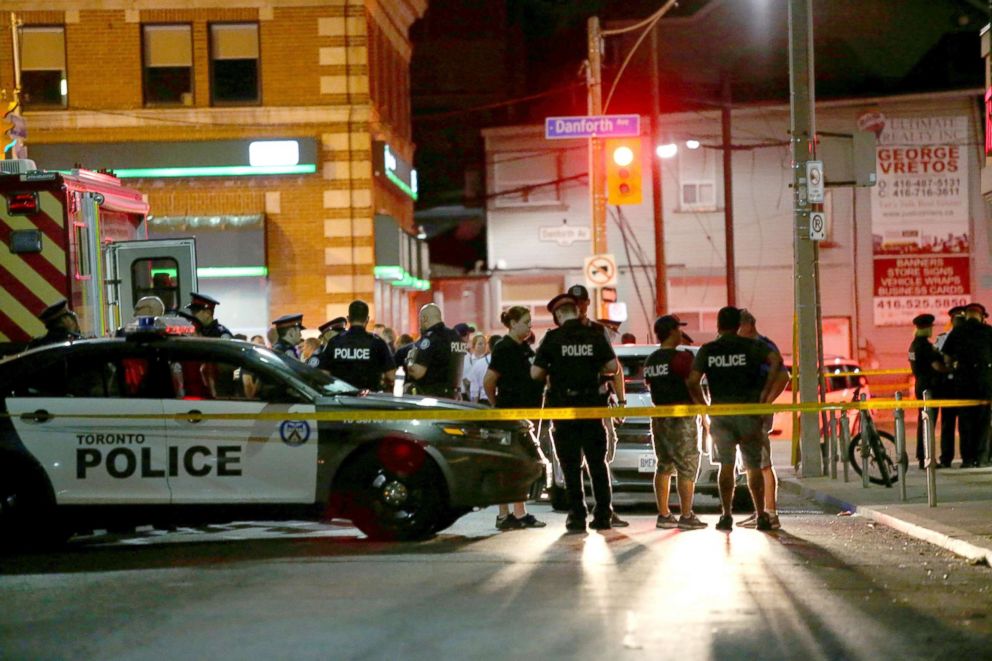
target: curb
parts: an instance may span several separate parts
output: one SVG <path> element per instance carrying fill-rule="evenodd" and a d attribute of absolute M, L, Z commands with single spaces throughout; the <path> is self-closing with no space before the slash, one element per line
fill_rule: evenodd
<path fill-rule="evenodd" d="M 970 543 L 957 536 L 953 536 L 910 522 L 869 506 L 860 506 L 807 486 L 794 479 L 780 477 L 779 486 L 784 490 L 841 510 L 857 514 L 910 536 L 940 547 L 964 558 L 971 564 L 992 566 L 992 548 L 987 548 Z M 955 530 L 961 536 L 969 536 L 968 532 Z"/>

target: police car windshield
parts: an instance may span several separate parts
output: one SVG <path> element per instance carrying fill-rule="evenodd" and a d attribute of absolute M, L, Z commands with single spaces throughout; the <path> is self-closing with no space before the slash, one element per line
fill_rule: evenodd
<path fill-rule="evenodd" d="M 344 381 L 331 376 L 323 371 L 309 366 L 297 360 L 284 358 L 268 349 L 260 347 L 255 347 L 258 356 L 263 362 L 273 365 L 282 366 L 291 370 L 296 377 L 318 392 L 324 395 L 340 395 L 357 394 L 360 390 Z"/>

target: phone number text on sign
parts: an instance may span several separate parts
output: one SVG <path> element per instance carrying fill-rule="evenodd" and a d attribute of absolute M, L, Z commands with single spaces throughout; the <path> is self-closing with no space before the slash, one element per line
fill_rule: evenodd
<path fill-rule="evenodd" d="M 913 318 L 920 314 L 928 313 L 933 314 L 940 320 L 948 309 L 960 305 L 966 305 L 969 301 L 968 296 L 932 296 L 930 297 L 875 297 L 874 302 L 874 321 L 876 326 L 910 325 Z"/>

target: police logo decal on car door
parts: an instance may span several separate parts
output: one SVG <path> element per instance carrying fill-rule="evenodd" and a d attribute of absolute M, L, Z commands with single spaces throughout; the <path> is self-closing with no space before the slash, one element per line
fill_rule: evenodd
<path fill-rule="evenodd" d="M 279 429 L 281 440 L 287 445 L 293 447 L 297 447 L 306 443 L 309 439 L 311 431 L 309 423 L 306 421 L 286 420 L 281 423 Z"/>

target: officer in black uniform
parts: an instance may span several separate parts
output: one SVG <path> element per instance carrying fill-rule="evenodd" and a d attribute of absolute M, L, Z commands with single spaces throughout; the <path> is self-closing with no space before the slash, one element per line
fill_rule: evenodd
<path fill-rule="evenodd" d="M 966 399 L 989 399 L 992 394 L 992 328 L 983 321 L 989 316 L 982 304 L 972 303 L 965 307 L 965 321 L 950 332 L 943 346 L 946 364 L 952 369 L 959 397 Z M 962 468 L 977 467 L 986 459 L 990 418 L 989 404 L 959 409 L 961 431 L 960 440 Z"/>
<path fill-rule="evenodd" d="M 272 322 L 277 334 L 277 339 L 272 348 L 276 353 L 297 360 L 301 360 L 296 346 L 302 341 L 301 331 L 306 328 L 302 325 L 303 314 L 299 313 L 283 315 Z"/>
<path fill-rule="evenodd" d="M 307 364 L 312 367 L 319 367 L 320 363 L 320 357 L 330 341 L 340 334 L 347 330 L 347 319 L 344 317 L 338 317 L 324 323 L 318 327 L 320 334 L 319 338 L 320 345 L 314 352 L 308 360 Z"/>
<path fill-rule="evenodd" d="M 387 344 L 381 338 L 370 333 L 366 329 L 369 319 L 369 306 L 361 300 L 356 300 L 349 305 L 348 312 L 349 329 L 333 338 L 321 353 L 318 366 L 359 389 L 377 392 L 384 389 L 391 391 L 395 375 L 395 366 Z"/>
<path fill-rule="evenodd" d="M 603 323 L 591 319 L 588 315 L 588 310 L 591 302 L 588 290 L 584 285 L 574 284 L 565 292 L 575 300 L 578 308 L 579 318 L 584 325 L 592 329 L 602 332 L 608 343 L 613 344 L 616 338 L 615 330 Z M 618 370 L 611 379 L 605 379 L 600 386 L 610 405 L 626 406 L 624 374 L 622 370 Z M 616 426 L 623 423 L 623 418 L 615 420 L 611 418 L 605 420 L 607 439 L 607 463 L 611 463 L 614 458 L 618 440 Z M 612 522 L 612 527 L 627 527 L 630 523 L 620 518 L 614 511 Z"/>
<path fill-rule="evenodd" d="M 26 348 L 31 349 L 42 346 L 70 341 L 81 338 L 81 334 L 76 314 L 68 308 L 68 303 L 67 299 L 62 299 L 45 308 L 40 314 L 39 318 L 48 330 L 45 335 L 32 339 Z"/>
<path fill-rule="evenodd" d="M 734 403 L 771 403 L 782 362 L 780 354 L 758 340 L 742 337 L 737 334 L 741 324 L 741 312 L 737 307 L 728 306 L 720 309 L 717 316 L 718 338 L 702 346 L 696 356 L 687 383 L 693 401 L 700 405 L 707 403 L 701 387 L 701 378 L 706 375 L 713 404 Z M 756 529 L 764 531 L 773 530 L 773 522 L 765 507 L 763 466 L 770 465 L 770 447 L 767 443 L 761 414 L 712 416 L 710 429 L 720 466 L 718 477 L 722 514 L 716 526 L 716 530 L 729 531 L 733 529 L 732 507 L 736 454 L 739 447 L 747 476 L 747 481 L 756 512 Z M 767 375 L 762 366 L 768 365 Z"/>
<path fill-rule="evenodd" d="M 187 311 L 198 319 L 200 323 L 200 334 L 204 337 L 214 338 L 233 339 L 233 334 L 215 318 L 214 311 L 219 302 L 208 295 L 192 292 L 191 301 L 186 307 Z"/>
<path fill-rule="evenodd" d="M 530 375 L 539 382 L 549 381 L 547 404 L 552 407 L 606 407 L 607 397 L 600 387 L 601 376 L 611 376 L 617 372 L 618 361 L 603 332 L 585 325 L 579 317 L 578 303 L 570 294 L 561 294 L 547 304 L 560 327 L 548 331 L 537 351 Z M 570 504 L 565 528 L 572 533 L 585 531 L 587 513 L 582 481 L 582 464 L 584 456 L 591 478 L 595 503 L 591 528 L 600 530 L 612 528 L 612 499 L 610 477 L 606 461 L 607 445 L 606 431 L 602 420 L 554 420 L 555 451 L 562 469 Z"/>
<path fill-rule="evenodd" d="M 406 379 L 413 382 L 412 392 L 415 394 L 456 399 L 459 397 L 464 356 L 467 352 L 467 346 L 454 330 L 445 326 L 440 308 L 434 303 L 423 305 L 418 316 L 422 336 L 407 356 L 406 367 Z"/>
<path fill-rule="evenodd" d="M 960 427 L 960 409 L 955 407 L 939 408 L 940 430 L 940 466 L 946 468 L 951 467 L 955 454 L 955 447 L 956 427 Z M 934 394 L 935 399 L 959 399 L 957 384 L 951 371 L 947 369 L 945 364 L 945 371 L 939 375 Z M 965 307 L 960 305 L 949 308 L 948 313 L 951 329 L 939 334 L 936 338 L 934 346 L 944 361 L 943 346 L 951 330 L 961 325 L 965 320 Z"/>
<path fill-rule="evenodd" d="M 924 391 L 930 390 L 931 399 L 935 394 L 935 389 L 939 386 L 943 369 L 943 360 L 939 352 L 934 348 L 929 339 L 932 335 L 935 318 L 932 314 L 922 314 L 915 317 L 912 321 L 916 329 L 914 338 L 909 349 L 908 357 L 915 380 L 915 395 L 917 400 L 922 400 Z M 924 409 L 920 408 L 918 412 L 916 457 L 920 468 L 924 468 L 925 457 L 924 438 Z M 927 413 L 935 426 L 939 410 L 934 408 L 926 408 Z"/>

